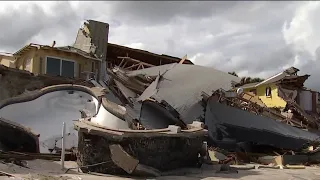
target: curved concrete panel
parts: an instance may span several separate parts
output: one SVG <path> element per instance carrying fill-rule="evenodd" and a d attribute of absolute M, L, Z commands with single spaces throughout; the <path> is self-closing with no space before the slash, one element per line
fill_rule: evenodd
<path fill-rule="evenodd" d="M 30 128 L 34 131 L 40 134 L 39 140 L 40 142 L 40 152 L 45 152 L 49 149 L 53 149 L 55 146 L 60 147 L 59 139 L 61 139 L 62 127 L 62 123 L 66 122 L 66 131 L 67 135 L 66 142 L 66 148 L 76 147 L 77 143 L 77 133 L 73 128 L 73 124 L 72 120 L 76 120 L 81 118 L 80 110 L 85 110 L 94 115 L 98 106 L 98 100 L 90 94 L 80 91 L 61 90 L 47 93 L 39 97 L 34 100 L 8 105 L 0 109 L 0 116 Z"/>
<path fill-rule="evenodd" d="M 40 142 L 40 152 L 48 152 L 48 149 L 52 149 L 55 147 L 61 148 L 61 143 L 62 123 L 66 122 L 66 149 L 77 147 L 77 133 L 74 129 L 73 124 L 73 120 L 77 120 L 81 118 L 81 111 L 87 112 L 94 122 L 99 125 L 117 129 L 128 129 L 128 125 L 124 120 L 125 110 L 116 104 L 108 101 L 104 98 L 102 98 L 102 88 L 89 88 L 77 85 L 64 84 L 44 88 L 36 92 L 8 99 L 0 102 L 0 117 L 10 120 L 30 128 L 35 132 L 40 134 L 39 140 Z"/>
<path fill-rule="evenodd" d="M 106 106 L 104 102 L 102 106 L 101 105 L 98 112 L 96 116 L 91 118 L 91 122 L 96 124 L 100 126 L 106 127 L 114 129 L 130 129 L 127 122 L 112 114 L 112 110 L 110 109 L 110 105 L 108 105 L 108 111 L 105 106 Z M 114 105 L 113 111 L 118 111 L 118 113 L 124 115 L 126 112 L 125 108 L 119 105 Z M 113 103 L 109 101 L 108 103 Z M 106 101 L 105 99 L 102 101 Z"/>

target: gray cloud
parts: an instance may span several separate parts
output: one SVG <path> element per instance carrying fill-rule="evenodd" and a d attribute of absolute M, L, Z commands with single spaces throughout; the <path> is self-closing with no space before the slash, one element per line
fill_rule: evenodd
<path fill-rule="evenodd" d="M 6 5 L 6 11 L 0 10 L 0 22 L 7 27 L 0 30 L 0 50 L 14 51 L 30 42 L 49 44 L 55 39 L 59 45 L 73 44 L 74 40 L 81 21 L 88 19 L 93 19 L 110 23 L 110 42 L 137 47 L 142 47 L 146 50 L 158 53 L 181 57 L 186 54 L 197 64 L 209 66 L 226 71 L 235 71 L 244 76 L 256 76 L 265 77 L 273 75 L 287 67 L 294 66 L 301 69 L 301 73 L 309 73 L 313 75 L 308 82 L 311 88 L 316 88 L 320 90 L 320 85 L 315 83 L 320 72 L 317 70 L 320 66 L 319 52 L 320 38 L 318 34 L 320 27 L 317 22 L 317 18 L 320 14 L 320 5 L 316 2 L 274 2 L 250 1 L 246 2 L 234 1 L 210 1 L 204 2 L 184 1 L 175 1 L 171 2 L 159 1 L 150 2 L 144 1 L 138 2 L 134 1 L 76 2 L 61 1 L 50 6 L 45 6 L 39 2 L 34 2 L 22 5 L 18 8 L 12 8 L 12 5 Z M 50 13 L 48 9 L 54 12 Z"/>
<path fill-rule="evenodd" d="M 119 18 L 125 21 L 131 25 L 139 25 L 146 26 L 144 25 L 166 24 L 172 20 L 177 17 L 181 17 L 194 19 L 198 19 L 209 17 L 215 14 L 222 13 L 231 9 L 239 3 L 238 1 L 228 1 L 226 2 L 218 1 L 170 1 L 119 1 L 111 4 L 113 5 L 112 12 L 118 15 Z"/>

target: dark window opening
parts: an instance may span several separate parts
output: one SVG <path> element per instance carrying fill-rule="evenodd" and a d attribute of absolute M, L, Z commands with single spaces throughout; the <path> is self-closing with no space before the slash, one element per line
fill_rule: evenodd
<path fill-rule="evenodd" d="M 46 68 L 46 74 L 54 76 L 59 76 L 60 74 L 60 59 L 55 58 L 47 57 Z"/>
<path fill-rule="evenodd" d="M 70 77 L 73 78 L 74 76 L 74 62 L 68 61 L 66 61 L 62 60 L 61 75 L 62 76 L 66 77 Z"/>
<path fill-rule="evenodd" d="M 46 66 L 46 74 L 54 76 L 55 76 L 74 77 L 75 69 L 75 63 L 71 61 L 62 60 L 57 58 L 47 57 Z"/>
<path fill-rule="evenodd" d="M 266 96 L 271 97 L 271 89 L 272 88 L 268 87 L 266 89 Z"/>

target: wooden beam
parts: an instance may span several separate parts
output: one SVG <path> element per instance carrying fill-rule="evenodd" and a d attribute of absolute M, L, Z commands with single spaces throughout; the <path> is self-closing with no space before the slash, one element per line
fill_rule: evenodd
<path fill-rule="evenodd" d="M 124 69 L 131 69 L 140 65 L 139 63 L 137 64 L 135 64 Z"/>
<path fill-rule="evenodd" d="M 156 66 L 154 65 L 140 61 L 141 60 L 137 60 L 129 57 L 117 57 L 120 58 L 125 59 L 133 62 L 140 63 L 148 67 L 151 67 Z"/>
<path fill-rule="evenodd" d="M 184 62 L 187 58 L 187 54 L 180 60 L 179 64 L 183 64 Z"/>
<path fill-rule="evenodd" d="M 122 66 L 122 68 L 125 68 L 128 62 L 129 61 L 125 61 L 125 62 Z"/>
<path fill-rule="evenodd" d="M 119 65 L 119 67 L 121 67 L 123 62 L 124 62 L 124 59 L 122 59 Z"/>

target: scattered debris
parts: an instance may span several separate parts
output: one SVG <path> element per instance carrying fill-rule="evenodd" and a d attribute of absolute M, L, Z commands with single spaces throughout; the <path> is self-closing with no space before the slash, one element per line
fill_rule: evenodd
<path fill-rule="evenodd" d="M 139 167 L 137 174 L 140 174 L 145 171 L 145 174 L 158 174 L 158 171 L 163 171 L 170 170 L 182 167 L 196 167 L 199 161 L 198 153 L 202 147 L 202 143 L 205 138 L 206 131 L 200 127 L 196 127 L 176 133 L 169 130 L 170 128 L 158 130 L 117 130 L 95 125 L 86 120 L 75 122 L 75 127 L 79 132 L 78 153 L 79 166 L 84 166 L 101 162 L 107 162 L 98 166 L 87 167 L 80 169 L 84 172 L 94 172 L 112 174 L 135 174 L 135 169 Z"/>
<path fill-rule="evenodd" d="M 131 57 L 120 50 L 125 48 L 107 42 L 107 37 L 97 38 L 108 33 L 110 25 L 89 20 L 79 31 L 75 45 L 63 47 L 74 51 L 77 47 L 99 59 L 102 59 L 99 72 L 77 72 L 87 75 L 86 79 L 79 79 L 37 75 L 24 71 L 0 66 L 0 131 L 0 159 L 27 168 L 22 161 L 34 159 L 60 160 L 62 150 L 66 151 L 65 160 L 77 160 L 78 167 L 68 168 L 65 173 L 72 169 L 79 169 L 84 173 L 127 175 L 140 176 L 161 176 L 180 168 L 199 167 L 203 164 L 216 173 L 236 173 L 240 170 L 248 170 L 256 168 L 303 169 L 308 165 L 319 162 L 320 133 L 319 132 L 320 122 L 318 93 L 307 89 L 303 85 L 309 75 L 297 76 L 298 69 L 292 67 L 261 82 L 239 87 L 240 78 L 211 68 L 194 65 L 188 60 L 186 54 L 182 59 L 129 49 Z M 59 120 L 69 120 L 69 127 L 74 125 L 65 136 L 76 145 L 71 145 L 64 149 L 60 146 L 61 142 L 60 129 L 54 129 Z M 277 97 L 281 103 L 267 103 L 257 92 L 256 88 L 266 86 L 266 96 L 272 99 L 273 91 L 277 91 Z M 37 109 L 31 104 L 51 93 L 62 93 L 54 98 L 43 101 L 41 112 L 34 112 L 30 109 Z M 149 57 L 165 59 L 164 63 L 147 61 Z M 62 114 L 54 112 L 56 106 L 48 106 L 58 102 Z M 30 178 L 47 178 L 52 179 L 65 177 L 49 177 L 39 174 Z M 32 130 L 25 127 L 38 116 L 39 120 L 32 124 Z M 49 128 L 39 128 L 40 122 L 46 122 Z M 0 172 L 0 175 L 11 176 L 10 173 Z M 97 22 L 103 31 L 97 30 Z M 32 131 L 41 131 L 40 136 Z M 51 153 L 42 153 L 43 148 Z M 256 166 L 248 163 L 260 163 Z M 28 106 L 17 106 L 25 103 Z M 16 116 L 20 110 L 22 115 Z M 30 118 L 27 113 L 34 115 Z M 144 60 L 136 59 L 140 57 Z"/>

